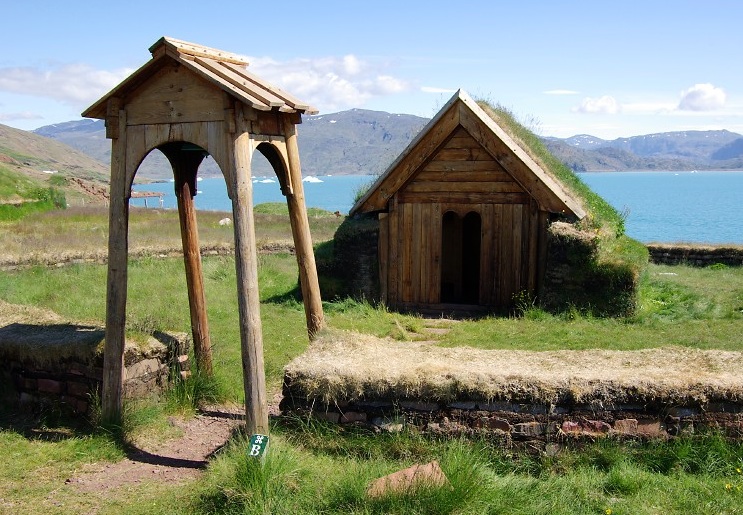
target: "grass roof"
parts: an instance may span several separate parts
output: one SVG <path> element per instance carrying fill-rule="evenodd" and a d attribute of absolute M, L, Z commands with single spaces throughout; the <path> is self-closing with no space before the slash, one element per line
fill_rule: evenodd
<path fill-rule="evenodd" d="M 522 124 L 510 110 L 498 104 L 494 105 L 484 100 L 477 100 L 478 105 L 530 155 L 542 168 L 546 172 L 563 185 L 575 200 L 581 204 L 588 216 L 576 224 L 576 228 L 591 232 L 599 237 L 599 258 L 603 261 L 620 261 L 630 264 L 638 270 L 642 269 L 647 263 L 647 251 L 644 245 L 625 235 L 625 215 L 617 210 L 602 197 L 596 193 L 572 170 L 549 151 L 539 136 Z"/>
<path fill-rule="evenodd" d="M 527 152 L 544 170 L 563 185 L 588 213 L 587 219 L 582 222 L 587 228 L 594 229 L 601 228 L 605 230 L 610 229 L 614 235 L 621 236 L 624 232 L 624 217 L 613 207 L 581 180 L 579 176 L 550 152 L 545 146 L 539 136 L 518 121 L 515 115 L 508 109 L 498 104 L 494 105 L 484 100 L 478 100 L 477 104 Z"/>
<path fill-rule="evenodd" d="M 413 399 L 427 401 L 494 400 L 552 405 L 570 403 L 587 404 L 598 409 L 622 403 L 693 405 L 725 401 L 740 402 L 743 398 L 743 353 L 717 350 L 710 351 L 681 347 L 671 347 L 630 351 L 593 350 L 544 352 L 509 350 L 483 350 L 466 347 L 443 348 L 428 343 L 402 342 L 349 332 L 325 330 L 305 353 L 288 364 L 284 371 L 291 393 L 331 404 L 336 401 Z"/>

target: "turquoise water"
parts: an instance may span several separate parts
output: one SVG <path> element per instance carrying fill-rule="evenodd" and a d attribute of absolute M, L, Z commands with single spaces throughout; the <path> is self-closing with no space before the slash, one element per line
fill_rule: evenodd
<path fill-rule="evenodd" d="M 626 225 L 628 235 L 645 243 L 650 242 L 728 243 L 743 244 L 743 172 L 614 172 L 610 173 L 585 173 L 579 175 L 595 192 L 601 195 L 618 210 L 627 214 Z"/>
<path fill-rule="evenodd" d="M 309 182 L 306 177 L 303 183 L 307 207 L 318 207 L 332 212 L 339 211 L 345 214 L 351 209 L 355 192 L 363 185 L 369 184 L 376 178 L 373 176 L 323 176 L 315 179 L 323 182 Z M 197 194 L 194 198 L 197 210 L 232 211 L 231 202 L 227 195 L 226 185 L 223 178 L 207 178 L 197 182 Z M 269 178 L 261 178 L 253 179 L 253 205 L 268 202 L 285 202 L 285 197 L 281 194 L 279 182 L 275 177 Z M 134 190 L 160 192 L 165 193 L 163 208 L 177 208 L 177 202 L 174 192 L 174 184 L 170 182 L 141 185 L 135 185 Z M 131 206 L 143 206 L 145 202 L 141 199 L 131 199 Z M 149 198 L 148 205 L 157 205 L 157 201 Z"/>
<path fill-rule="evenodd" d="M 613 172 L 609 173 L 583 173 L 579 176 L 594 190 L 620 211 L 627 213 L 626 226 L 629 235 L 643 242 L 735 243 L 743 245 L 743 172 Z M 352 205 L 355 192 L 362 186 L 373 182 L 374 176 L 320 176 L 317 182 L 304 182 L 306 205 L 347 214 Z M 200 210 L 231 211 L 231 203 L 227 195 L 224 180 L 220 178 L 210 178 L 197 182 L 198 193 L 195 198 L 196 208 Z M 254 204 L 269 202 L 284 202 L 278 183 L 274 178 L 258 178 L 253 184 Z M 177 206 L 172 182 L 135 186 L 136 190 L 165 192 L 164 207 L 173 209 Z M 133 199 L 130 204 L 138 206 L 144 205 L 142 199 Z M 148 206 L 158 203 L 150 198 Z"/>

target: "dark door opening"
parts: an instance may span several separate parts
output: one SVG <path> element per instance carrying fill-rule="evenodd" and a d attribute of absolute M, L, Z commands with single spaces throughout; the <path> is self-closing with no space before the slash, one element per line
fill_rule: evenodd
<path fill-rule="evenodd" d="M 441 285 L 441 303 L 474 304 L 479 304 L 480 260 L 481 232 L 481 218 L 478 213 L 470 212 L 462 219 L 455 213 L 450 211 L 445 213 L 442 220 Z"/>

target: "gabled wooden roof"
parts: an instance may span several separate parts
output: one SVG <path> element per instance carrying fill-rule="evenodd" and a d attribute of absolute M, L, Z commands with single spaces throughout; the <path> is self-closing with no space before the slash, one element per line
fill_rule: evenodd
<path fill-rule="evenodd" d="M 559 182 L 541 168 L 491 117 L 487 115 L 465 91 L 458 90 L 454 95 L 371 187 L 368 192 L 351 208 L 350 214 L 384 211 L 388 209 L 388 200 L 406 185 L 426 163 L 430 161 L 454 133 L 462 128 L 481 145 L 518 184 L 547 211 L 565 214 L 581 220 L 586 214 L 582 207 L 565 189 Z"/>
<path fill-rule="evenodd" d="M 268 83 L 247 71 L 248 62 L 243 57 L 224 51 L 166 37 L 163 37 L 149 48 L 153 58 L 132 74 L 81 114 L 86 118 L 106 119 L 108 100 L 113 97 L 122 97 L 146 81 L 162 68 L 166 61 L 171 59 L 176 61 L 242 102 L 255 109 L 263 111 L 277 110 L 281 112 L 316 114 L 318 110 L 297 99 L 288 93 Z"/>

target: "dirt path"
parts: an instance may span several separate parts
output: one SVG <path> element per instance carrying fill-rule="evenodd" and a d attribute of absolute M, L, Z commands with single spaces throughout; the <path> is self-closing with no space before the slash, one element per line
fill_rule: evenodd
<path fill-rule="evenodd" d="M 234 431 L 242 423 L 243 415 L 242 406 L 218 406 L 204 411 L 189 419 L 171 417 L 168 422 L 182 431 L 182 436 L 172 439 L 152 448 L 133 446 L 128 453 L 127 458 L 115 463 L 97 463 L 87 466 L 74 476 L 68 479 L 66 483 L 81 492 L 104 495 L 108 491 L 152 480 L 178 482 L 197 477 L 206 468 L 209 458 L 226 443 Z"/>

